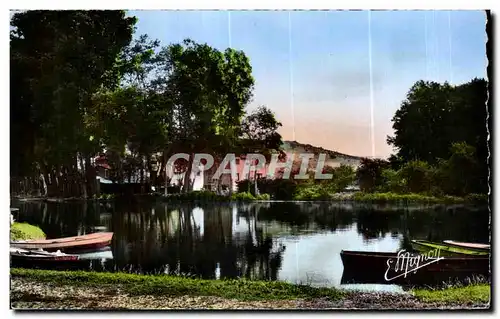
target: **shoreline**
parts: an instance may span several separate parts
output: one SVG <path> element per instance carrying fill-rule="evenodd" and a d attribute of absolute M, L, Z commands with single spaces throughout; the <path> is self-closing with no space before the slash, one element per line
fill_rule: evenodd
<path fill-rule="evenodd" d="M 280 282 L 237 280 L 203 280 L 164 275 L 144 275 L 15 269 L 11 270 L 11 294 L 10 298 L 11 308 L 17 310 L 25 309 L 30 310 L 55 309 L 103 310 L 142 309 L 146 310 L 163 309 L 213 309 L 242 310 L 246 309 L 285 310 L 339 310 L 343 309 L 356 310 L 371 310 L 470 309 L 487 310 L 491 308 L 489 285 L 478 285 L 450 288 L 446 290 L 419 290 L 403 293 L 349 291 L 335 288 L 317 288 Z"/>
<path fill-rule="evenodd" d="M 474 197 L 455 197 L 451 196 L 439 197 L 427 196 L 416 194 L 369 193 L 333 194 L 331 199 L 303 200 L 296 200 L 292 199 L 284 200 L 265 199 L 237 198 L 231 198 L 228 196 L 220 195 L 216 198 L 209 198 L 197 197 L 197 192 L 180 195 L 173 194 L 166 196 L 158 194 L 139 194 L 133 195 L 133 198 L 148 198 L 165 202 L 174 203 L 182 203 L 186 202 L 205 203 L 277 203 L 281 202 L 296 203 L 325 203 L 358 204 L 405 205 L 489 205 L 489 199 L 487 194 L 480 198 Z M 111 199 L 81 198 L 56 198 L 34 197 L 11 197 L 11 200 L 16 200 L 22 202 L 97 202 L 104 203 L 121 199 L 117 197 Z M 234 193 L 238 195 L 244 193 Z"/>

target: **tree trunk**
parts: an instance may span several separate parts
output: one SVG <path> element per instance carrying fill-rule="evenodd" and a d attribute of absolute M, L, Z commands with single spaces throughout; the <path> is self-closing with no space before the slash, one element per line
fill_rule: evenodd
<path fill-rule="evenodd" d="M 143 194 L 145 189 L 144 184 L 144 168 L 145 170 L 144 162 L 144 158 L 141 154 L 140 157 L 140 164 L 141 162 L 140 169 L 140 193 Z"/>
<path fill-rule="evenodd" d="M 90 160 L 90 156 L 86 153 L 85 160 L 85 172 L 87 188 L 87 195 L 86 199 L 92 197 L 95 193 L 96 173 L 94 167 L 91 165 Z"/>
<path fill-rule="evenodd" d="M 191 186 L 190 180 L 190 176 L 192 172 L 192 164 L 194 160 L 194 154 L 191 154 L 186 171 L 184 178 L 183 187 L 183 193 L 186 193 L 190 191 L 190 184 Z"/>
<path fill-rule="evenodd" d="M 165 179 L 164 184 L 165 182 L 165 190 L 164 192 L 165 196 L 168 196 L 168 188 L 169 184 L 168 171 L 168 167 L 166 166 L 164 166 L 165 175 Z"/>
<path fill-rule="evenodd" d="M 169 156 L 172 149 L 173 148 L 172 145 L 170 145 L 164 150 L 162 156 L 162 160 L 161 165 L 165 172 L 165 182 L 164 180 L 165 188 L 165 196 L 168 196 L 168 188 L 169 184 L 168 173 L 169 167 L 167 167 L 168 159 L 167 161 L 167 156 Z M 160 168 L 158 171 L 158 177 L 161 172 Z"/>
<path fill-rule="evenodd" d="M 254 175 L 254 196 L 257 196 L 258 194 L 257 179 L 257 170 L 255 170 Z"/>
<path fill-rule="evenodd" d="M 83 198 L 87 198 L 86 180 L 85 173 L 85 167 L 83 161 L 83 157 L 80 153 L 79 157 L 81 172 L 79 172 L 80 180 L 81 195 Z"/>
<path fill-rule="evenodd" d="M 40 178 L 42 182 L 41 181 L 41 185 L 43 188 L 43 195 L 41 196 L 47 196 L 48 192 L 47 187 L 46 179 L 43 173 L 41 173 L 40 176 Z"/>

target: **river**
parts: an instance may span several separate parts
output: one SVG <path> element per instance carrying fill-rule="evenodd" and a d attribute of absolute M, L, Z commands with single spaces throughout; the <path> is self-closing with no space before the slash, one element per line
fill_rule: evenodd
<path fill-rule="evenodd" d="M 43 202 L 13 201 L 11 207 L 20 208 L 15 217 L 17 221 L 39 225 L 49 238 L 72 236 L 101 231 L 113 231 L 114 235 L 111 250 L 84 256 L 92 261 L 87 267 L 100 271 L 125 271 L 137 273 L 164 273 L 213 279 L 224 278 L 242 278 L 266 280 L 279 280 L 294 283 L 362 290 L 402 291 L 401 287 L 394 285 L 384 285 L 342 284 L 343 265 L 340 256 L 341 250 L 355 250 L 396 252 L 402 249 L 410 249 L 410 239 L 420 239 L 439 241 L 449 239 L 472 242 L 489 242 L 489 212 L 487 207 L 443 206 L 409 206 L 350 204 L 311 202 L 287 202 L 204 204 L 185 203 L 181 204 L 164 203 L 145 200 L 130 199 L 104 203 L 93 202 L 49 203 Z M 368 272 L 370 265 L 365 265 Z"/>

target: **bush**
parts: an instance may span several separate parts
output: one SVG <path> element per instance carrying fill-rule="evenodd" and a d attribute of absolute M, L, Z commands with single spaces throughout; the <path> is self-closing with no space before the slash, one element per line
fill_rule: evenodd
<path fill-rule="evenodd" d="M 430 192 L 433 178 L 433 174 L 432 167 L 428 163 L 421 161 L 409 161 L 403 165 L 397 174 L 401 179 L 401 184 L 403 184 L 405 188 L 405 192 L 410 193 L 426 193 Z"/>
<path fill-rule="evenodd" d="M 298 188 L 296 193 L 293 198 L 295 200 L 307 201 L 308 200 L 326 200 L 330 199 L 330 195 L 327 188 L 326 188 L 319 184 L 315 184 L 311 183 L 312 184 L 302 186 Z"/>
<path fill-rule="evenodd" d="M 260 194 L 255 198 L 258 200 L 270 200 L 271 198 L 269 194 Z"/>
<path fill-rule="evenodd" d="M 252 194 L 248 192 L 239 192 L 233 194 L 231 199 L 237 201 L 251 201 L 256 200 L 256 197 Z"/>
<path fill-rule="evenodd" d="M 438 170 L 440 186 L 446 194 L 459 195 L 459 196 L 475 192 L 481 187 L 483 178 L 481 176 L 480 167 L 477 162 L 475 154 L 476 152 L 475 148 L 465 143 L 453 143 L 450 149 L 452 155 L 446 160 L 439 160 Z"/>
<path fill-rule="evenodd" d="M 488 194 L 468 194 L 465 198 L 465 200 L 469 202 L 486 203 L 488 202 Z"/>
<path fill-rule="evenodd" d="M 331 180 L 325 180 L 321 183 L 326 185 L 331 193 L 339 192 L 343 190 L 348 186 L 353 184 L 355 180 L 356 176 L 356 172 L 354 170 L 351 166 L 342 164 L 338 167 L 332 169 L 327 173 L 331 173 L 333 175 Z"/>
<path fill-rule="evenodd" d="M 22 223 L 14 222 L 10 230 L 10 236 L 12 241 L 27 240 L 45 239 L 46 235 L 39 227 L 31 225 L 27 223 Z"/>
<path fill-rule="evenodd" d="M 404 193 L 405 191 L 405 180 L 401 176 L 397 170 L 391 169 L 384 169 L 382 172 L 383 183 L 379 187 L 378 185 L 377 191 L 381 192 L 385 192 Z"/>
<path fill-rule="evenodd" d="M 360 189 L 365 192 L 370 192 L 374 191 L 383 184 L 384 181 L 382 175 L 382 171 L 386 169 L 390 168 L 390 163 L 387 161 L 379 159 L 373 159 L 363 158 L 356 172 L 356 177 L 358 180 L 360 185 Z"/>

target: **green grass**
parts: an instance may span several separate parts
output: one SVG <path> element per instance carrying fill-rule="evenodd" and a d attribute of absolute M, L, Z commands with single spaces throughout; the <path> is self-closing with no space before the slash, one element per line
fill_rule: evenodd
<path fill-rule="evenodd" d="M 423 289 L 414 289 L 412 292 L 416 298 L 423 302 L 433 302 L 456 303 L 486 303 L 490 301 L 490 295 L 491 289 L 489 284 L 477 284 L 461 287 L 455 287 L 437 290 Z"/>
<path fill-rule="evenodd" d="M 46 235 L 39 227 L 31 225 L 27 223 L 22 223 L 14 222 L 11 226 L 10 233 L 11 241 L 26 240 L 45 239 Z"/>
<path fill-rule="evenodd" d="M 487 195 L 479 195 L 475 194 L 464 197 L 460 197 L 447 195 L 438 197 L 421 194 L 409 193 L 411 194 L 400 194 L 388 192 L 389 193 L 371 193 L 359 192 L 352 195 L 352 200 L 362 202 L 386 203 L 401 202 L 420 203 L 443 204 L 450 204 L 474 202 L 474 203 L 483 202 L 487 202 Z"/>
<path fill-rule="evenodd" d="M 389 192 L 384 193 L 378 192 L 371 193 L 361 192 L 346 194 L 337 194 L 329 193 L 325 186 L 320 184 L 308 184 L 298 187 L 294 194 L 287 200 L 294 201 L 352 201 L 357 202 L 382 204 L 387 203 L 410 203 L 433 204 L 457 204 L 470 203 L 479 204 L 488 202 L 488 196 L 484 194 L 471 194 L 464 197 L 460 197 L 447 195 L 441 196 L 432 196 L 412 193 L 408 194 L 401 194 Z M 166 201 L 190 201 L 213 202 L 249 202 L 259 200 L 270 200 L 270 194 L 263 194 L 255 196 L 249 192 L 243 192 L 233 193 L 232 196 L 226 195 L 219 195 L 213 192 L 207 191 L 195 191 L 187 193 L 181 193 L 171 194 L 166 197 Z"/>
<path fill-rule="evenodd" d="M 165 198 L 170 201 L 190 201 L 213 202 L 228 202 L 232 201 L 241 202 L 246 202 L 260 200 L 269 200 L 270 198 L 269 194 L 263 194 L 255 196 L 248 192 L 243 192 L 233 193 L 231 196 L 227 195 L 219 195 L 214 192 L 206 191 L 194 191 L 187 193 L 178 193 L 169 195 Z"/>
<path fill-rule="evenodd" d="M 309 184 L 297 188 L 296 192 L 293 197 L 293 200 L 306 201 L 321 201 L 330 200 L 331 196 L 322 184 Z"/>
<path fill-rule="evenodd" d="M 207 280 L 165 275 L 141 275 L 121 273 L 107 273 L 76 271 L 57 271 L 24 269 L 14 268 L 10 271 L 11 277 L 24 278 L 37 281 L 63 285 L 78 285 L 103 287 L 119 285 L 124 292 L 133 295 L 164 295 L 173 296 L 192 295 L 217 296 L 230 299 L 249 300 L 282 300 L 304 298 L 327 298 L 332 300 L 341 299 L 344 293 L 338 289 L 328 288 L 319 288 L 303 285 L 295 285 L 283 282 L 269 281 L 252 281 L 240 279 L 236 280 Z"/>

